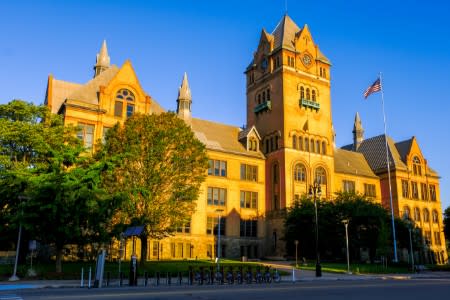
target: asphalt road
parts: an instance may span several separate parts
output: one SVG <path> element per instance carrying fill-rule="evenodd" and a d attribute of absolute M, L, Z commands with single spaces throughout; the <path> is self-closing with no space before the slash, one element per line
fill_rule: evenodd
<path fill-rule="evenodd" d="M 10 300 L 61 299 L 65 300 L 80 299 L 165 299 L 193 299 L 206 300 L 219 299 L 223 300 L 256 299 L 278 300 L 283 299 L 330 299 L 337 300 L 362 299 L 366 300 L 375 299 L 389 300 L 412 299 L 427 299 L 431 297 L 437 299 L 448 299 L 450 292 L 450 279 L 412 279 L 408 280 L 366 280 L 344 281 L 318 281 L 259 285 L 255 284 L 249 285 L 197 286 L 155 287 L 133 287 L 94 289 L 71 288 L 22 290 L 4 292 L 0 293 L 0 300 L 6 299 Z"/>

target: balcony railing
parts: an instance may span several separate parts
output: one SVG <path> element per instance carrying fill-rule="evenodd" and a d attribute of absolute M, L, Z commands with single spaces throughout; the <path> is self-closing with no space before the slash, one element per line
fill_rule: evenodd
<path fill-rule="evenodd" d="M 271 110 L 271 101 L 269 100 L 270 101 L 266 101 L 258 105 L 254 108 L 254 113 L 258 113 L 266 110 Z"/>
<path fill-rule="evenodd" d="M 317 111 L 320 109 L 320 104 L 317 102 L 304 99 L 300 99 L 300 103 L 299 103 L 301 107 L 309 108 L 313 109 Z"/>

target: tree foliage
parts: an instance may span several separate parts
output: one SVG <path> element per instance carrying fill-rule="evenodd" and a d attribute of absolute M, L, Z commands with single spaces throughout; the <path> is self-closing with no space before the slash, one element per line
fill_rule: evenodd
<path fill-rule="evenodd" d="M 319 248 L 322 257 L 330 259 L 345 259 L 345 228 L 342 221 L 348 219 L 349 243 L 350 255 L 353 260 L 362 260 L 361 249 L 368 249 L 369 258 L 372 262 L 376 257 L 391 255 L 392 251 L 391 217 L 382 206 L 371 201 L 360 195 L 349 193 L 339 193 L 333 201 L 321 200 L 317 202 L 319 225 Z M 299 256 L 315 258 L 315 234 L 314 201 L 304 198 L 289 209 L 285 222 L 285 237 L 288 253 L 292 254 L 295 249 L 294 240 L 299 240 Z M 408 230 L 403 220 L 396 220 L 397 243 L 406 247 L 409 245 Z"/>
<path fill-rule="evenodd" d="M 444 221 L 443 219 L 444 227 L 444 232 L 446 241 L 449 241 L 450 239 L 450 206 L 446 208 L 444 212 Z"/>
<path fill-rule="evenodd" d="M 0 143 L 1 147 L 0 180 L 1 208 L 5 218 L 5 227 L 16 227 L 19 222 L 30 236 L 45 243 L 54 245 L 56 249 L 56 271 L 61 272 L 61 260 L 63 247 L 67 244 L 84 243 L 94 238 L 99 243 L 105 236 L 106 225 L 115 205 L 101 186 L 100 175 L 109 171 L 105 164 L 97 163 L 88 155 L 84 154 L 84 148 L 76 137 L 76 128 L 64 125 L 61 117 L 50 113 L 47 108 L 16 100 L 8 104 L 0 106 Z"/>
<path fill-rule="evenodd" d="M 120 223 L 145 226 L 144 232 L 141 236 L 142 245 L 141 259 L 146 260 L 147 237 L 159 239 L 172 234 L 177 227 L 182 226 L 188 222 L 195 208 L 195 201 L 198 196 L 200 185 L 204 179 L 207 166 L 207 159 L 205 147 L 201 142 L 196 139 L 191 129 L 173 113 L 164 113 L 159 115 L 147 115 L 135 114 L 125 122 L 123 126 L 117 125 L 109 131 L 104 145 L 98 153 L 98 157 L 112 165 L 114 170 L 109 177 L 103 177 L 105 185 L 112 194 L 119 194 L 126 197 L 127 201 L 123 204 L 116 217 Z"/>

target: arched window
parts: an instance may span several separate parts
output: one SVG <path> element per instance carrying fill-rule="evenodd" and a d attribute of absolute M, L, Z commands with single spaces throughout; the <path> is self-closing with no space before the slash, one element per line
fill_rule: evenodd
<path fill-rule="evenodd" d="M 302 151 L 303 151 L 303 139 L 300 135 L 298 140 L 299 144 L 298 147 L 299 145 L 299 150 Z"/>
<path fill-rule="evenodd" d="M 310 100 L 310 91 L 308 87 L 306 90 L 306 100 Z"/>
<path fill-rule="evenodd" d="M 414 221 L 415 221 L 419 222 L 420 220 L 420 212 L 419 208 L 415 207 L 417 208 L 414 208 Z"/>
<path fill-rule="evenodd" d="M 294 168 L 294 180 L 300 182 L 306 182 L 306 169 L 304 165 L 299 163 L 300 164 L 296 164 Z"/>
<path fill-rule="evenodd" d="M 322 150 L 322 154 L 325 155 L 326 155 L 326 145 L 325 141 L 322 141 L 322 148 L 321 148 Z"/>
<path fill-rule="evenodd" d="M 408 219 L 410 219 L 410 208 L 407 206 L 404 207 L 403 218 Z"/>
<path fill-rule="evenodd" d="M 310 150 L 311 152 L 315 152 L 315 146 L 314 141 L 312 138 L 310 141 Z"/>
<path fill-rule="evenodd" d="M 272 100 L 270 98 L 270 89 L 267 89 L 267 101 L 268 101 Z"/>
<path fill-rule="evenodd" d="M 293 149 L 297 149 L 297 136 L 295 135 L 293 135 L 292 140 L 292 145 Z"/>
<path fill-rule="evenodd" d="M 318 140 L 316 140 L 316 150 L 315 148 L 316 152 L 316 153 L 320 154 L 320 141 Z"/>
<path fill-rule="evenodd" d="M 438 216 L 438 212 L 435 210 L 433 210 L 432 213 L 432 219 L 433 223 L 437 224 L 439 220 Z"/>
<path fill-rule="evenodd" d="M 135 97 L 133 93 L 127 89 L 120 89 L 116 94 L 115 99 L 114 116 L 121 117 L 123 116 L 124 105 L 126 108 L 126 116 L 129 117 L 134 113 L 134 105 Z"/>
<path fill-rule="evenodd" d="M 428 223 L 429 221 L 429 212 L 427 208 L 426 207 L 423 211 L 423 218 L 424 222 Z"/>
<path fill-rule="evenodd" d="M 414 156 L 413 159 L 413 173 L 414 175 L 418 175 L 421 176 L 422 174 L 421 168 L 421 164 L 420 159 L 416 156 Z"/>
<path fill-rule="evenodd" d="M 302 100 L 305 99 L 305 93 L 303 85 L 301 88 L 300 86 L 300 97 Z"/>
<path fill-rule="evenodd" d="M 262 96 L 262 101 L 265 102 L 266 100 L 266 95 L 265 91 L 263 91 Z"/>
<path fill-rule="evenodd" d="M 317 183 L 326 185 L 327 184 L 326 173 L 325 169 L 322 167 L 317 167 L 315 171 L 315 180 Z"/>
<path fill-rule="evenodd" d="M 279 137 L 277 136 L 275 136 L 275 149 L 278 149 L 279 147 Z"/>
<path fill-rule="evenodd" d="M 258 94 L 257 98 L 258 100 L 257 99 L 258 104 L 261 104 L 261 94 Z"/>
<path fill-rule="evenodd" d="M 272 136 L 270 139 L 270 151 L 274 151 L 275 147 L 274 149 L 274 139 Z"/>
<path fill-rule="evenodd" d="M 277 184 L 278 182 L 278 173 L 279 171 L 278 164 L 275 164 L 273 167 L 273 184 Z"/>
<path fill-rule="evenodd" d="M 309 139 L 306 137 L 305 136 L 304 143 L 305 151 L 309 151 Z"/>
<path fill-rule="evenodd" d="M 311 91 L 312 95 L 312 101 L 316 102 L 316 91 L 314 90 Z"/>

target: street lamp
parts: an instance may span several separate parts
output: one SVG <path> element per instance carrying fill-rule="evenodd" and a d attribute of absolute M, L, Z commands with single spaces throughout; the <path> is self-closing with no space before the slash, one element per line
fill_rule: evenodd
<path fill-rule="evenodd" d="M 221 209 L 216 209 L 216 213 L 218 213 L 218 234 L 217 251 L 217 272 L 221 271 L 220 270 L 220 262 L 219 262 L 221 254 L 220 252 L 221 250 L 220 246 L 220 242 L 221 234 L 220 236 L 221 228 L 221 213 L 225 210 Z"/>
<path fill-rule="evenodd" d="M 404 214 L 404 220 L 407 225 L 409 233 L 410 252 L 411 254 L 411 262 L 412 272 L 414 272 L 414 256 L 412 242 L 412 232 L 413 224 L 410 220 L 408 215 L 406 214 Z"/>
<path fill-rule="evenodd" d="M 296 267 L 298 267 L 298 247 L 299 241 L 297 240 L 294 241 L 295 245 L 295 253 Z"/>
<path fill-rule="evenodd" d="M 19 220 L 19 228 L 18 239 L 16 247 L 16 254 L 14 267 L 13 274 L 8 280 L 11 281 L 16 281 L 20 280 L 16 273 L 17 273 L 18 260 L 19 256 L 20 247 L 22 231 L 22 220 Z M 20 195 L 19 194 L 18 198 L 20 202 L 20 205 L 22 205 L 22 201 L 25 200 L 27 200 L 27 197 Z M 23 207 L 22 209 L 22 218 L 23 216 Z"/>
<path fill-rule="evenodd" d="M 347 273 L 350 274 L 351 274 L 350 270 L 349 257 L 349 248 L 348 231 L 349 219 L 346 219 L 342 220 L 342 224 L 343 223 L 345 227 L 346 239 L 346 243 L 347 261 Z"/>
<path fill-rule="evenodd" d="M 315 215 L 315 220 L 316 242 L 316 277 L 321 277 L 322 275 L 320 261 L 319 245 L 318 244 L 319 240 L 318 227 L 318 223 L 317 202 L 317 198 L 319 198 L 320 200 L 321 194 L 321 188 L 320 184 L 316 180 L 313 185 L 310 185 L 309 190 L 308 196 L 314 199 Z"/>

